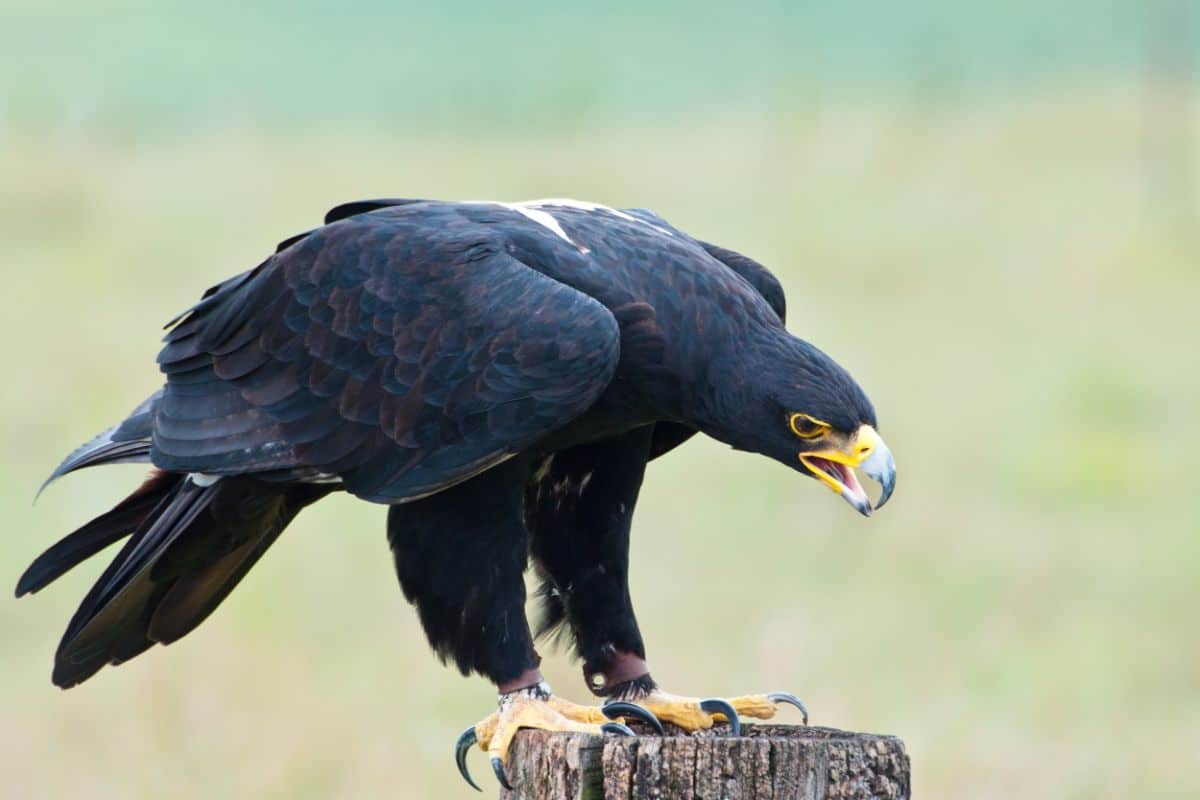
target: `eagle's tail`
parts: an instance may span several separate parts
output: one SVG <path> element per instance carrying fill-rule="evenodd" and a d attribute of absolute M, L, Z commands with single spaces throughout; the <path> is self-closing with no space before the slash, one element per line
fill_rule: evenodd
<path fill-rule="evenodd" d="M 105 464 L 128 463 L 149 463 L 153 422 L 164 391 L 159 390 L 136 407 L 125 420 L 103 432 L 70 453 L 45 481 L 39 490 L 38 495 L 51 483 L 67 474 L 83 468 Z"/>
<path fill-rule="evenodd" d="M 176 488 L 182 476 L 155 470 L 141 487 L 109 511 L 65 537 L 38 557 L 20 578 L 16 591 L 17 597 L 40 590 L 86 559 L 137 530 L 160 502 Z M 153 421 L 163 393 L 160 389 L 145 400 L 123 421 L 96 436 L 70 453 L 41 485 L 38 495 L 50 484 L 65 475 L 80 469 L 99 465 L 125 463 L 149 463 Z"/>
<path fill-rule="evenodd" d="M 156 643 L 170 643 L 189 633 L 221 603 L 300 510 L 332 489 L 327 485 L 274 483 L 244 476 L 226 477 L 203 486 L 184 474 L 156 471 L 146 483 L 114 508 L 63 539 L 34 561 L 18 583 L 17 595 L 37 591 L 106 546 L 125 537 L 130 537 L 79 606 L 56 651 L 53 682 L 64 689 L 86 680 L 106 664 L 127 661 Z"/>
<path fill-rule="evenodd" d="M 181 475 L 155 470 L 142 486 L 110 510 L 69 534 L 41 554 L 23 573 L 16 588 L 16 597 L 38 591 L 56 580 L 68 571 L 110 545 L 128 536 L 140 527 L 149 515 L 168 494 L 176 489 Z"/>

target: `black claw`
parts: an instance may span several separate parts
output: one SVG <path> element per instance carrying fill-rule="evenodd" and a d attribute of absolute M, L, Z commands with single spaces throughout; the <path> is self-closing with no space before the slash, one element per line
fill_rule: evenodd
<path fill-rule="evenodd" d="M 491 762 L 493 770 L 498 781 L 503 788 L 509 791 L 513 791 L 513 788 L 508 781 L 505 774 L 503 764 L 499 757 L 492 757 Z"/>
<path fill-rule="evenodd" d="M 804 725 L 809 725 L 809 718 L 807 709 L 803 702 L 793 694 L 782 692 L 774 692 L 767 694 L 768 700 L 776 704 L 783 703 L 790 704 L 801 711 Z"/>
<path fill-rule="evenodd" d="M 665 731 L 659 719 L 650 711 L 636 704 L 618 701 L 607 703 L 601 707 L 602 713 L 611 720 L 617 717 L 631 717 L 645 723 L 655 729 L 659 735 L 665 735 Z"/>
<path fill-rule="evenodd" d="M 635 737 L 636 735 L 632 730 L 623 724 L 618 722 L 608 722 L 601 725 L 601 731 L 605 733 L 613 733 L 628 737 Z"/>
<path fill-rule="evenodd" d="M 700 706 L 701 710 L 710 714 L 719 713 L 724 715 L 728 721 L 731 729 L 731 735 L 735 737 L 740 736 L 740 720 L 737 713 L 730 703 L 724 700 L 715 698 L 711 698 L 700 701 Z"/>
<path fill-rule="evenodd" d="M 467 765 L 466 759 L 468 751 L 478 742 L 474 726 L 463 731 L 458 738 L 455 747 L 455 759 L 460 774 L 469 785 L 478 791 L 483 791 L 471 778 Z"/>

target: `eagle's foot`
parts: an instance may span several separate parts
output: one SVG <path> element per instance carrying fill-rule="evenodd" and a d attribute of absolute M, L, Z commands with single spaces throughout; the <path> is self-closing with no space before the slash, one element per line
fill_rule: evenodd
<path fill-rule="evenodd" d="M 533 728 L 550 731 L 597 734 L 612 733 L 627 736 L 636 735 L 623 722 L 628 717 L 647 723 L 661 733 L 663 729 L 658 720 L 643 708 L 628 702 L 609 703 L 602 707 L 579 705 L 552 695 L 545 683 L 500 695 L 499 709 L 461 734 L 456 744 L 456 761 L 461 775 L 473 788 L 482 791 L 472 779 L 466 765 L 466 754 L 475 743 L 488 753 L 496 777 L 505 789 L 512 789 L 505 775 L 504 764 L 513 738 L 520 728 Z"/>
<path fill-rule="evenodd" d="M 778 704 L 784 703 L 793 705 L 802 712 L 804 725 L 808 725 L 808 712 L 802 701 L 792 694 L 780 692 L 740 696 L 726 699 L 714 698 L 703 699 L 677 696 L 663 691 L 657 687 L 639 696 L 629 698 L 661 720 L 689 731 L 710 729 L 715 722 L 729 722 L 732 735 L 740 735 L 740 718 L 771 719 L 776 713 Z"/>

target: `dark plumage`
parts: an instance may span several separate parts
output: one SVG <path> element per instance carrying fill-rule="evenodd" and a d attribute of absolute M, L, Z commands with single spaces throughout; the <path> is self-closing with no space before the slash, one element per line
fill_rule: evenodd
<path fill-rule="evenodd" d="M 543 580 L 544 630 L 567 626 L 597 692 L 652 687 L 627 585 L 629 527 L 647 462 L 701 432 L 819 478 L 866 514 L 871 507 L 852 472 L 860 464 L 891 491 L 891 461 L 874 431 L 875 411 L 857 383 L 828 356 L 784 330 L 785 302 L 780 284 L 763 266 L 740 254 L 693 239 L 653 213 L 562 201 L 516 204 L 379 200 L 341 205 L 327 214 L 326 225 L 287 240 L 260 265 L 209 290 L 201 301 L 170 324 L 158 361 L 166 383 L 127 419 L 69 456 L 51 479 L 81 467 L 123 461 L 150 462 L 156 471 L 131 497 L 49 549 L 21 578 L 17 594 L 36 591 L 110 543 L 130 537 L 73 617 L 56 655 L 54 682 L 64 687 L 190 631 L 220 603 L 302 507 L 337 489 L 389 506 L 388 535 L 400 581 L 438 655 L 509 690 L 536 683 L 538 658 L 524 614 L 523 571 L 531 554 Z"/>

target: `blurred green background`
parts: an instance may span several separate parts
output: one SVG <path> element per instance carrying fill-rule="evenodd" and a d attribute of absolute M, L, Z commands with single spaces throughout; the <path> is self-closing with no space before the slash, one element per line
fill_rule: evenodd
<path fill-rule="evenodd" d="M 788 289 L 790 327 L 845 363 L 871 393 L 900 468 L 899 492 L 885 512 L 867 522 L 817 485 L 764 460 L 698 441 L 652 466 L 635 525 L 632 585 L 655 676 L 676 692 L 713 695 L 786 688 L 808 699 L 815 723 L 901 735 L 913 756 L 916 796 L 991 798 L 1197 797 L 1200 792 L 1200 518 L 1193 495 L 1200 441 L 1196 306 L 1200 293 L 1200 84 L 1196 83 L 1200 13 L 1188 0 L 847 3 L 407 3 L 403 2 L 206 4 L 0 2 L 0 357 L 6 369 L 0 436 L 0 573 L 9 587 L 39 550 L 124 495 L 142 475 L 136 466 L 73 476 L 30 505 L 39 482 L 69 449 L 117 419 L 155 387 L 159 327 L 210 284 L 256 263 L 279 239 L 313 225 L 333 203 L 377 195 L 514 199 L 559 195 L 654 209 L 687 231 L 760 258 Z M 88 564 L 32 600 L 0 602 L 0 771 L 6 797 L 468 797 L 450 758 L 453 736 L 493 706 L 493 688 L 437 665 L 396 586 L 384 535 L 384 509 L 339 496 L 304 514 L 221 610 L 195 634 L 63 694 L 48 683 L 54 644 L 103 559 Z M 577 668 L 561 654 L 547 659 L 547 676 L 562 695 L 587 698 Z"/>

